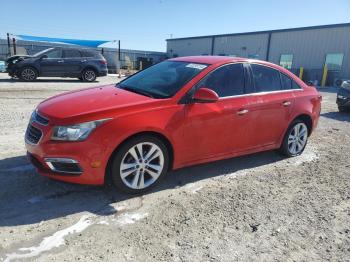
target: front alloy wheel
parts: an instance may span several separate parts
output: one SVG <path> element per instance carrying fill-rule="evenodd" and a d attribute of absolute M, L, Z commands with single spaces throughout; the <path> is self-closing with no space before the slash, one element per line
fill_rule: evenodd
<path fill-rule="evenodd" d="M 115 159 L 114 159 L 112 167 L 112 177 L 115 185 L 124 192 L 131 193 L 140 193 L 150 189 L 150 188 L 154 186 L 167 171 L 168 167 L 168 156 L 167 149 L 163 143 L 163 142 L 156 138 L 152 137 L 145 138 L 137 138 L 130 141 L 124 145 L 119 149 Z"/>
<path fill-rule="evenodd" d="M 26 67 L 21 70 L 20 71 L 19 78 L 24 81 L 34 81 L 37 77 L 37 73 L 33 68 L 29 67 Z"/>

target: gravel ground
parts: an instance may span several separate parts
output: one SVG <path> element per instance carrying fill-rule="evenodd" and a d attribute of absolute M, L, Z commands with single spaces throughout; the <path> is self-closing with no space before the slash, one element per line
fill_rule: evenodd
<path fill-rule="evenodd" d="M 137 197 L 123 195 L 107 187 L 96 187 L 66 184 L 39 176 L 25 159 L 23 136 L 30 114 L 38 102 L 57 93 L 89 86 L 116 82 L 118 78 L 109 76 L 91 84 L 65 79 L 43 79 L 34 83 L 13 82 L 4 74 L 0 74 L 0 180 L 0 261 L 94 261 L 98 260 L 111 261 L 350 261 L 350 116 L 338 113 L 335 102 L 335 89 L 329 88 L 323 91 L 322 112 L 318 128 L 313 134 L 303 155 L 295 158 L 284 159 L 274 152 L 266 152 L 182 169 L 171 173 L 153 192 Z"/>

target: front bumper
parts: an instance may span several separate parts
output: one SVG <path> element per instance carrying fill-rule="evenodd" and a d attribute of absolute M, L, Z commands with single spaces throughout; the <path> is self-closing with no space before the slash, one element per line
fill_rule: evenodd
<path fill-rule="evenodd" d="M 345 88 L 341 88 L 338 90 L 336 104 L 337 102 L 338 106 L 346 108 L 350 108 L 350 90 L 344 89 Z"/>
<path fill-rule="evenodd" d="M 34 126 L 42 131 L 42 136 L 37 144 L 30 143 L 27 139 L 26 141 L 27 157 L 41 175 L 54 179 L 72 183 L 96 185 L 101 185 L 104 183 L 106 164 L 108 161 L 108 157 L 105 149 L 98 139 L 89 139 L 79 142 L 73 142 L 53 141 L 50 139 L 51 135 L 51 127 L 41 125 L 33 121 L 30 125 Z"/>

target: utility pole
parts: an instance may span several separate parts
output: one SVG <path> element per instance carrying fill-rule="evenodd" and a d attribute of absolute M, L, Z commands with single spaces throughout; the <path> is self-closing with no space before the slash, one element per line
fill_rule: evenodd
<path fill-rule="evenodd" d="M 7 33 L 7 38 L 8 52 L 8 56 L 11 56 L 11 48 L 10 39 L 10 35 L 11 34 Z"/>
<path fill-rule="evenodd" d="M 13 50 L 15 56 L 16 54 L 16 39 L 15 38 L 11 39 L 13 40 L 13 49 L 14 51 Z"/>
<path fill-rule="evenodd" d="M 121 55 L 120 44 L 120 40 L 118 40 L 118 58 L 119 62 L 118 60 L 119 68 L 119 76 L 117 77 L 121 78 L 121 72 L 120 68 L 121 62 Z"/>

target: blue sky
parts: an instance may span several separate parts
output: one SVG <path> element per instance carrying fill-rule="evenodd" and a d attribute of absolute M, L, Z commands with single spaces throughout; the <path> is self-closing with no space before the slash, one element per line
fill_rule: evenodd
<path fill-rule="evenodd" d="M 9 1 L 1 0 L 1 6 L 0 38 L 4 38 L 7 32 L 15 34 L 29 34 L 39 36 L 85 39 L 121 40 L 122 48 L 161 51 L 165 51 L 166 47 L 165 39 L 180 37 L 227 33 L 233 33 L 319 25 L 350 22 L 350 0 L 317 1 L 313 0 L 304 1 L 300 0 L 285 1 L 277 0 L 246 0 L 242 1 L 224 0 L 128 0 L 121 1 L 113 0 L 54 0 Z"/>

